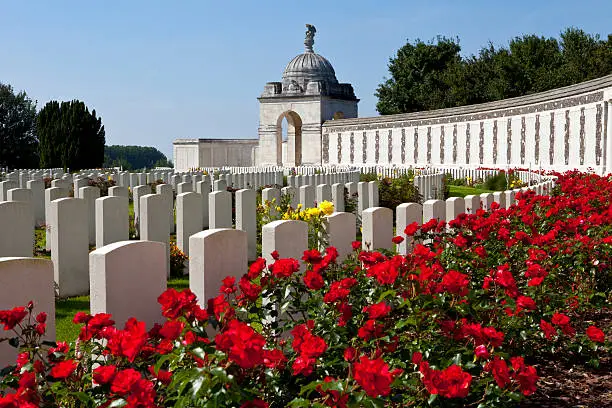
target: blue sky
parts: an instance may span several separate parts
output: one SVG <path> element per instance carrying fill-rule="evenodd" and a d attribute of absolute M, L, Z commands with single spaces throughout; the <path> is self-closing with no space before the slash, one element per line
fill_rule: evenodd
<path fill-rule="evenodd" d="M 257 99 L 267 81 L 279 81 L 285 65 L 302 50 L 306 22 L 316 26 L 315 51 L 327 58 L 334 67 L 339 81 L 352 83 L 359 98 L 360 117 L 376 115 L 374 91 L 387 74 L 388 59 L 408 40 L 429 40 L 438 35 L 459 37 L 463 55 L 471 54 L 490 41 L 497 45 L 505 44 L 514 36 L 533 33 L 551 37 L 570 25 L 606 37 L 611 30 L 612 4 L 611 0 L 575 1 L 344 1 L 127 1 L 33 1 L 3 0 L 0 7 L 0 82 L 11 84 L 17 90 L 25 90 L 32 99 L 37 100 L 39 110 L 49 100 L 82 100 L 101 115 L 106 131 L 107 144 L 154 145 L 171 158 L 172 141 L 177 138 L 256 138 L 259 112 Z"/>

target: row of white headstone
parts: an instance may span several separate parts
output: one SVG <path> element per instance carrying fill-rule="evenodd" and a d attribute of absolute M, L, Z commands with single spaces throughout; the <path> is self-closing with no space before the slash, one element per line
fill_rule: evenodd
<path fill-rule="evenodd" d="M 61 261 L 27 257 L 0 257 L 0 310 L 7 309 L 35 300 L 37 311 L 45 311 L 48 315 L 48 338 L 53 340 L 55 328 L 55 285 L 68 286 L 80 294 L 89 292 L 91 313 L 111 313 L 120 328 L 130 316 L 145 321 L 149 327 L 163 320 L 156 299 L 166 288 L 168 254 L 166 245 L 151 236 L 139 241 L 119 241 L 100 247 L 88 254 L 87 247 L 75 248 L 79 242 L 86 244 L 85 207 L 83 199 L 64 198 L 51 202 L 53 218 L 67 220 L 61 225 L 62 235 L 54 235 L 57 247 L 65 245 L 73 248 L 72 257 L 77 253 L 85 265 L 79 270 L 67 271 Z M 250 254 L 249 231 L 225 228 L 215 228 L 191 234 L 188 239 L 190 251 L 189 274 L 190 289 L 195 292 L 203 307 L 208 299 L 217 295 L 222 279 L 226 276 L 240 277 L 246 272 Z M 507 209 L 515 202 L 517 190 L 442 200 L 428 200 L 424 204 L 406 203 L 398 206 L 395 227 L 399 235 L 410 223 L 422 224 L 432 219 L 450 221 L 463 212 L 473 213 L 479 208 L 490 211 L 493 201 Z M 262 255 L 270 265 L 273 260 L 270 253 L 277 251 L 283 257 L 300 259 L 304 250 L 308 249 L 308 226 L 304 221 L 282 220 L 264 225 L 262 233 Z M 393 210 L 381 207 L 371 207 L 362 212 L 362 245 L 364 249 L 392 248 L 393 226 Z M 337 212 L 327 217 L 328 244 L 337 247 L 341 261 L 352 252 L 352 244 L 356 236 L 356 215 L 349 213 Z M 155 208 L 161 211 L 164 205 L 161 194 L 143 196 L 144 211 Z M 13 362 L 16 353 L 6 343 L 0 343 L 0 367 Z M 546 181 L 531 188 L 539 194 L 546 194 L 554 185 L 554 181 Z M 396 247 L 397 253 L 406 254 L 410 252 L 413 242 L 408 238 Z M 120 202 L 125 208 L 125 198 L 110 196 L 101 200 Z M 241 190 L 245 200 L 252 200 L 254 192 L 250 190 Z M 24 208 L 25 202 L 7 202 L 0 204 Z M 72 256 L 69 250 L 61 256 Z M 158 232 L 168 237 L 167 230 Z M 181 193 L 193 197 L 196 193 Z M 197 205 L 192 209 L 197 213 Z"/>
<path fill-rule="evenodd" d="M 128 200 L 128 189 L 116 186 L 109 188 L 109 196 L 101 197 L 98 187 L 79 187 L 78 198 L 68 198 L 69 191 L 60 187 L 52 187 L 44 190 L 44 207 L 46 227 L 46 249 L 51 251 L 51 257 L 56 267 L 59 293 L 62 297 L 83 294 L 88 289 L 83 279 L 76 279 L 86 267 L 86 260 L 90 245 L 99 248 L 110 243 L 129 239 Z M 176 233 L 178 247 L 189 255 L 188 236 L 205 229 L 232 228 L 234 224 L 232 213 L 232 197 L 230 192 L 224 190 L 210 192 L 210 186 L 206 181 L 197 182 L 197 192 L 190 191 L 191 183 L 179 183 L 176 201 Z M 0 201 L 0 223 L 3 227 L 0 236 L 0 256 L 32 256 L 34 227 L 33 208 L 33 194 L 27 189 L 12 189 L 8 191 L 9 201 Z M 138 228 L 140 239 L 162 242 L 169 248 L 169 237 L 175 226 L 173 193 L 170 185 L 160 184 L 153 193 L 149 185 L 137 186 L 133 191 L 135 223 Z M 342 211 L 344 207 L 344 185 L 338 183 L 333 185 L 303 186 L 298 190 L 291 187 L 263 189 L 262 201 L 275 201 L 273 208 L 280 203 L 281 194 L 290 194 L 293 208 L 300 202 L 303 208 L 309 208 L 324 200 L 335 202 L 336 209 Z M 248 235 L 249 260 L 256 259 L 256 207 L 256 191 L 249 189 L 243 189 L 236 192 L 235 228 L 246 231 Z M 350 189 L 357 188 L 361 192 L 360 210 L 378 205 L 378 185 L 374 182 L 348 185 Z M 218 186 L 222 186 L 223 180 L 217 180 Z"/>

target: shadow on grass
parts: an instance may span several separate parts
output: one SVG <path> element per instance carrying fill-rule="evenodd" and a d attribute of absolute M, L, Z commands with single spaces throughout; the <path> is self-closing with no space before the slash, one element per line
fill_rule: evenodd
<path fill-rule="evenodd" d="M 90 312 L 89 296 L 81 296 L 77 297 L 56 300 L 56 335 L 57 341 L 73 341 L 77 338 L 81 325 L 74 324 L 72 320 L 75 314 L 80 311 L 88 313 Z"/>
<path fill-rule="evenodd" d="M 74 341 L 78 336 L 81 325 L 75 324 L 72 321 L 75 314 L 80 311 L 90 313 L 90 300 L 89 296 L 74 297 L 56 300 L 56 337 L 57 341 Z M 172 278 L 168 280 L 167 288 L 173 288 L 180 291 L 189 287 L 189 278 L 188 276 L 179 278 Z"/>

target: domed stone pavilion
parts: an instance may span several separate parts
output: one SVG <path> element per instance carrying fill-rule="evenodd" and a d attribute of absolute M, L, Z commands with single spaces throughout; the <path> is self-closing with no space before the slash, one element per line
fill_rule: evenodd
<path fill-rule="evenodd" d="M 256 153 L 258 165 L 275 165 L 296 166 L 304 164 L 321 164 L 322 141 L 321 126 L 326 120 L 348 118 L 356 118 L 358 114 L 357 104 L 359 100 L 355 96 L 352 85 L 338 82 L 333 66 L 326 58 L 314 52 L 314 38 L 316 30 L 313 25 L 306 25 L 305 51 L 292 59 L 287 65 L 282 75 L 281 82 L 268 82 L 265 86 L 262 95 L 258 98 L 260 105 L 259 145 Z M 283 142 L 282 129 L 282 120 L 287 119 L 287 139 Z"/>

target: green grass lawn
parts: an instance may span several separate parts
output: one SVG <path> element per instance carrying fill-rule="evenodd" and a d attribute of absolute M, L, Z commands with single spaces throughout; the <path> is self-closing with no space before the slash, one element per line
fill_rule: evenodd
<path fill-rule="evenodd" d="M 464 197 L 468 195 L 478 195 L 482 193 L 491 193 L 494 191 L 490 190 L 477 188 L 465 186 L 456 186 L 450 185 L 450 190 L 449 197 Z"/>
<path fill-rule="evenodd" d="M 80 311 L 89 313 L 90 309 L 89 296 L 80 296 L 63 299 L 56 300 L 56 337 L 57 341 L 74 341 L 78 336 L 81 325 L 73 324 L 72 320 L 75 314 Z M 189 280 L 187 276 L 180 278 L 171 278 L 168 282 L 168 288 L 173 288 L 181 290 L 189 287 Z"/>

